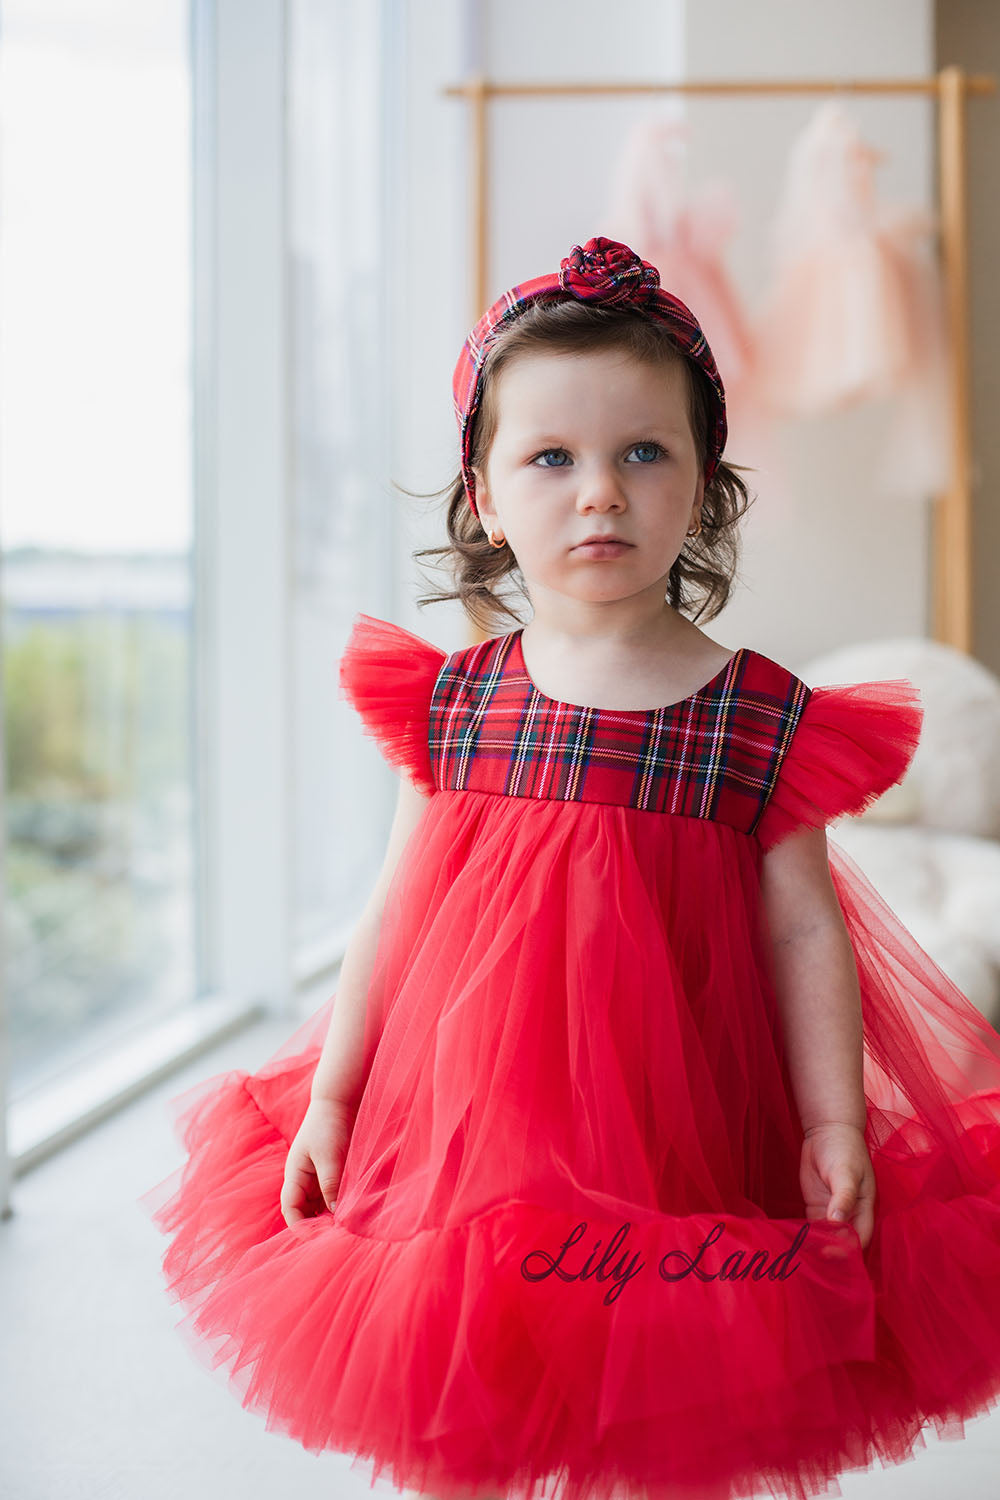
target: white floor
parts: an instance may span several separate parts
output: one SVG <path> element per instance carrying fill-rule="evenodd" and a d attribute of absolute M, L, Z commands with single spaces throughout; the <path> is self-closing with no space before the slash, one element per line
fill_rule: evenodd
<path fill-rule="evenodd" d="M 236 1066 L 253 1072 L 295 1028 L 267 1022 L 230 1041 L 14 1184 L 14 1217 L 0 1224 L 0 1495 L 5 1500 L 178 1500 L 275 1500 L 308 1485 L 311 1496 L 382 1500 L 399 1493 L 383 1480 L 372 1489 L 366 1470 L 340 1454 L 311 1455 L 243 1409 L 221 1380 L 197 1363 L 173 1330 L 181 1312 L 164 1295 L 158 1273 L 163 1239 L 137 1206 L 137 1196 L 169 1174 L 182 1158 L 164 1110 L 165 1101 L 205 1076 Z M 844 1476 L 840 1484 L 847 1500 L 1000 1500 L 1000 1407 L 968 1425 L 964 1441 L 940 1444 L 928 1431 L 926 1451 L 894 1470 Z"/>

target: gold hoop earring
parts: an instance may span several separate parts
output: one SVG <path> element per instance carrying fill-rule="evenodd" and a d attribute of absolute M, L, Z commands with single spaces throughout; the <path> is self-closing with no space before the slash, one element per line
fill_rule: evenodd
<path fill-rule="evenodd" d="M 499 541 L 494 541 L 494 534 L 491 528 L 488 533 L 489 544 L 496 549 L 506 545 L 506 538 L 501 537 Z"/>

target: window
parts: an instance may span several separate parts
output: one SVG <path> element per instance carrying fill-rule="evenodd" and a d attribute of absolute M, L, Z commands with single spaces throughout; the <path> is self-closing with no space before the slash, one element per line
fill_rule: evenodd
<path fill-rule="evenodd" d="M 392 3 L 363 7 L 309 0 L 109 0 L 82 8 L 54 0 L 0 3 L 5 118 L 0 206 L 0 566 L 4 615 L 6 972 L 11 1156 L 17 1173 L 221 1036 L 266 1013 L 291 1021 L 332 993 L 343 946 L 381 861 L 396 781 L 338 693 L 337 661 L 356 610 L 392 614 L 391 366 L 385 354 L 390 279 L 388 147 L 397 127 L 398 16 Z"/>
<path fill-rule="evenodd" d="M 195 987 L 192 741 L 191 159 L 188 9 L 184 0 L 109 0 L 80 7 L 55 0 L 4 0 L 2 13 L 3 104 L 0 263 L 0 467 L 6 775 L 6 982 L 11 1096 L 83 1062 L 126 1030 L 189 1002 Z"/>

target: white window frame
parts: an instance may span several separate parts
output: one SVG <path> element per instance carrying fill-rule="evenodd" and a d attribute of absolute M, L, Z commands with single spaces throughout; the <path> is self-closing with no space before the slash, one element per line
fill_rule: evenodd
<path fill-rule="evenodd" d="M 195 748 L 196 938 L 204 992 L 161 1026 L 139 1026 L 127 1042 L 16 1101 L 7 1100 L 7 1029 L 0 1009 L 0 1216 L 9 1217 L 12 1180 L 234 1031 L 263 1016 L 292 1015 L 295 1001 L 287 883 L 291 839 L 287 557 L 288 474 L 284 228 L 285 178 L 285 8 L 283 0 L 190 0 L 194 119 L 193 366 L 195 541 L 193 731 Z"/>

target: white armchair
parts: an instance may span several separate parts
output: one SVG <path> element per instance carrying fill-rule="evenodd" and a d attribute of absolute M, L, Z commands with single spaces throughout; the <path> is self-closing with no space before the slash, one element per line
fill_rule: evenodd
<path fill-rule="evenodd" d="M 921 742 L 902 783 L 888 790 L 865 814 L 832 822 L 828 833 L 857 864 L 921 945 L 994 1027 L 1000 1025 L 1000 678 L 963 653 L 935 641 L 906 637 L 857 644 L 819 655 L 793 669 L 810 686 L 905 677 L 919 689 L 924 711 Z"/>

